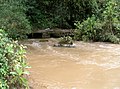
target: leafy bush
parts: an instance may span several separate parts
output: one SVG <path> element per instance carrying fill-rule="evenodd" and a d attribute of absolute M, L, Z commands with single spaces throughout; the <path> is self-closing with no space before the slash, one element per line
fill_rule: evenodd
<path fill-rule="evenodd" d="M 71 37 L 69 36 L 65 36 L 67 37 L 61 37 L 59 42 L 57 43 L 61 45 L 64 44 L 71 44 L 72 46 L 73 42 L 73 41 Z"/>
<path fill-rule="evenodd" d="M 118 2 L 117 4 L 117 0 L 109 0 L 108 2 L 107 0 L 106 6 L 103 12 L 103 14 L 102 12 L 100 18 L 94 15 L 90 18 L 90 17 L 86 20 L 81 23 L 79 21 L 75 23 L 75 24 L 77 28 L 75 31 L 75 38 L 76 40 L 91 41 L 106 41 L 114 43 L 119 43 L 120 36 L 119 32 L 120 34 L 120 27 L 119 14 L 120 14 L 119 10 L 120 8 Z"/>
<path fill-rule="evenodd" d="M 99 40 L 105 41 L 108 41 L 114 43 L 119 43 L 120 39 L 120 33 L 119 35 L 120 31 L 120 23 L 119 19 L 120 11 L 119 13 L 120 6 L 119 5 L 119 1 L 115 0 L 111 0 L 107 1 L 105 9 L 101 15 L 102 16 L 101 23 L 102 25 L 103 23 L 102 27 L 102 31 L 103 35 L 100 35 L 103 37 Z"/>
<path fill-rule="evenodd" d="M 16 89 L 25 88 L 27 89 L 28 85 L 27 87 L 27 81 L 24 77 L 25 73 L 26 74 L 28 73 L 25 71 L 25 67 L 26 69 L 27 67 L 25 60 L 25 52 L 24 47 L 23 45 L 19 45 L 18 42 L 12 40 L 8 38 L 6 33 L 2 30 L 0 28 L 0 89 Z"/>
<path fill-rule="evenodd" d="M 103 19 L 102 22 L 104 22 L 103 28 L 105 32 L 105 33 L 109 32 L 113 35 L 119 36 L 116 34 L 120 33 L 120 24 L 119 17 L 120 13 L 119 10 L 120 8 L 118 2 L 115 0 L 111 0 L 107 2 L 106 7 L 102 14 Z"/>
<path fill-rule="evenodd" d="M 74 39 L 78 40 L 89 41 L 96 41 L 98 39 L 99 33 L 101 30 L 102 24 L 100 24 L 100 21 L 96 19 L 96 17 L 94 15 L 90 18 L 89 18 L 81 23 L 79 21 L 75 23 L 75 25 L 77 28 L 75 31 L 75 35 Z"/>
<path fill-rule="evenodd" d="M 29 22 L 27 18 L 26 19 L 26 15 L 25 13 L 27 9 L 26 5 L 25 7 L 25 1 L 27 0 L 1 0 L 0 3 L 0 28 L 7 30 L 5 31 L 8 32 L 8 36 L 14 38 L 14 39 L 19 38 L 23 38 L 27 35 L 26 34 L 30 33 L 31 29 L 30 23 Z"/>

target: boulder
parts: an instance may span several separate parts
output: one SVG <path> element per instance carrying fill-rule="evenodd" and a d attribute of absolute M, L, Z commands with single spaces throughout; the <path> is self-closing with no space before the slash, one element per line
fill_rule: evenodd
<path fill-rule="evenodd" d="M 75 44 L 70 45 L 72 44 L 54 44 L 54 47 L 68 47 L 72 48 L 75 47 Z"/>

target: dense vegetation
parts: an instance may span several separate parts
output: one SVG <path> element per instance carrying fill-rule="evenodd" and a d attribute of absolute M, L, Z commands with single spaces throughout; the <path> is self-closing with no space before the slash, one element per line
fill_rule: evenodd
<path fill-rule="evenodd" d="M 29 34 L 31 30 L 31 28 L 30 23 L 27 18 L 25 12 L 26 14 L 27 7 L 25 5 L 25 1 L 27 0 L 0 0 L 0 28 L 5 29 L 6 32 L 8 33 L 9 37 L 16 39 L 17 38 L 24 38 L 28 32 Z"/>
<path fill-rule="evenodd" d="M 103 11 L 102 9 L 102 13 L 100 13 L 98 17 L 96 14 L 91 16 L 92 17 L 88 17 L 86 21 L 85 19 L 82 23 L 78 21 L 77 23 L 76 21 L 75 25 L 77 26 L 77 28 L 75 32 L 75 39 L 79 40 L 88 41 L 106 41 L 115 43 L 119 43 L 120 39 L 120 5 L 119 1 L 113 0 L 109 0 L 104 7 Z"/>
<path fill-rule="evenodd" d="M 20 45 L 15 41 L 14 41 L 11 39 L 7 37 L 7 35 L 4 30 L 0 29 L 0 89 L 19 89 L 23 88 L 27 89 L 28 88 L 27 81 L 24 77 L 25 73 L 26 74 L 28 73 L 25 71 L 25 67 L 26 69 L 27 67 L 25 60 L 25 53 L 24 46 Z"/>
<path fill-rule="evenodd" d="M 75 28 L 74 23 L 74 22 L 80 20 L 78 21 L 82 21 L 88 17 L 95 13 L 97 13 L 96 7 L 97 8 L 98 8 L 96 4 L 97 3 L 96 0 L 29 0 L 27 4 L 30 5 L 27 7 L 29 7 L 28 9 L 27 16 L 29 16 L 29 18 L 32 24 L 35 28 L 47 28 L 47 27 L 51 28 L 55 27 L 64 28 Z"/>
<path fill-rule="evenodd" d="M 114 43 L 118 43 L 119 42 L 120 34 L 119 32 L 120 28 L 120 4 L 119 0 L 18 0 L 20 1 L 14 0 L 1 0 L 0 3 L 0 18 L 1 16 L 0 23 L 0 28 L 1 28 L 5 29 L 9 36 L 15 39 L 18 38 L 25 38 L 27 33 L 28 34 L 33 31 L 38 29 L 51 28 L 76 28 L 77 26 L 77 30 L 75 30 L 75 37 L 73 37 L 77 40 L 92 41 L 109 41 Z"/>

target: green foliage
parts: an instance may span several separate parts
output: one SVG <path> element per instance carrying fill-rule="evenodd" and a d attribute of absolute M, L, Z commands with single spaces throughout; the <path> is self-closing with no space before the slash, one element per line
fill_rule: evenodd
<path fill-rule="evenodd" d="M 73 42 L 73 41 L 71 37 L 69 36 L 65 36 L 67 37 L 61 37 L 59 43 L 60 45 L 65 44 L 71 44 L 72 46 Z"/>
<path fill-rule="evenodd" d="M 52 1 L 40 0 L 41 1 L 37 0 L 28 0 L 27 2 L 28 12 L 27 10 L 27 15 L 34 29 L 41 28 L 48 28 L 49 27 L 50 28 L 54 26 L 56 25 L 53 23 L 53 14 L 49 12 L 52 11 L 53 8 L 51 6 Z"/>
<path fill-rule="evenodd" d="M 102 24 L 101 26 L 99 19 L 98 21 L 94 15 L 90 18 L 89 18 L 81 23 L 79 21 L 75 23 L 75 24 L 77 28 L 75 31 L 75 35 L 74 39 L 78 40 L 89 41 L 93 41 L 97 40 L 99 33 L 101 30 Z"/>
<path fill-rule="evenodd" d="M 117 2 L 115 0 L 111 0 L 105 5 L 107 6 L 104 11 L 102 15 L 103 16 L 104 26 L 105 24 L 104 28 L 109 31 L 111 31 L 111 33 L 113 33 L 113 29 L 115 26 L 115 29 L 120 29 L 118 25 L 119 25 L 119 19 L 118 21 L 119 14 L 120 12 L 118 12 L 118 8 L 119 10 Z"/>
<path fill-rule="evenodd" d="M 116 0 L 109 0 L 108 2 L 107 0 L 106 6 L 103 12 L 104 13 L 99 14 L 102 16 L 99 17 L 95 15 L 94 15 L 90 18 L 89 18 L 81 23 L 79 21 L 76 23 L 75 24 L 77 28 L 75 31 L 75 39 L 79 40 L 88 41 L 108 41 L 114 43 L 119 43 L 120 33 L 119 35 L 120 31 L 120 23 L 119 16 L 120 14 L 119 9 L 120 9 L 119 5 Z"/>
<path fill-rule="evenodd" d="M 108 33 L 104 35 L 103 38 L 101 38 L 102 41 L 106 41 L 114 43 L 119 43 L 120 39 L 116 36 L 111 34 L 112 33 Z"/>
<path fill-rule="evenodd" d="M 29 22 L 27 18 L 26 20 L 26 15 L 25 13 L 27 9 L 25 5 L 25 0 L 3 0 L 1 1 L 0 2 L 0 18 L 1 16 L 0 23 L 0 28 L 5 29 L 9 36 L 10 37 L 15 38 L 13 39 L 20 38 L 24 38 L 26 34 L 30 33 L 31 29 L 30 23 Z"/>
<path fill-rule="evenodd" d="M 8 38 L 6 33 L 4 32 L 5 31 L 0 29 L 0 89 L 18 89 L 23 88 L 27 89 L 28 85 L 27 86 L 27 81 L 24 77 L 25 73 L 26 74 L 28 73 L 25 71 L 25 67 L 26 69 L 27 67 L 25 60 L 25 50 L 23 45 L 19 45 L 18 42 L 12 40 Z"/>
<path fill-rule="evenodd" d="M 106 7 L 102 14 L 102 18 L 103 17 L 101 21 L 102 25 L 103 23 L 102 29 L 103 27 L 103 33 L 105 34 L 102 40 L 103 41 L 109 41 L 115 43 L 119 43 L 119 39 L 120 35 L 119 36 L 120 30 L 120 23 L 119 18 L 120 12 L 119 11 L 120 7 L 119 6 L 119 2 L 116 0 L 111 0 L 107 2 Z"/>
<path fill-rule="evenodd" d="M 78 20 L 81 21 L 82 21 L 87 18 L 87 17 L 92 15 L 94 13 L 98 13 L 97 9 L 98 9 L 97 1 L 95 0 L 29 0 L 27 3 L 29 8 L 27 14 L 28 17 L 29 15 L 29 18 L 33 26 L 39 28 L 49 28 L 47 27 L 52 28 L 56 27 L 65 28 L 74 28 L 74 22 Z"/>

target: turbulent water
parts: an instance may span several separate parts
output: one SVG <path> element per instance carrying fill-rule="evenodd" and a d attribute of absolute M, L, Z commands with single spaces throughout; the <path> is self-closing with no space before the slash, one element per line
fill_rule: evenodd
<path fill-rule="evenodd" d="M 32 89 L 120 89 L 120 45 L 115 44 L 101 43 L 100 42 L 96 43 L 75 42 L 76 47 L 74 48 L 57 47 L 53 47 L 54 43 L 58 42 L 57 41 L 56 39 L 51 39 L 50 38 L 48 42 L 39 42 L 39 40 L 32 39 L 24 42 L 24 44 L 29 47 L 28 48 L 27 54 L 29 65 L 33 68 L 29 69 L 30 71 L 29 82 Z"/>

